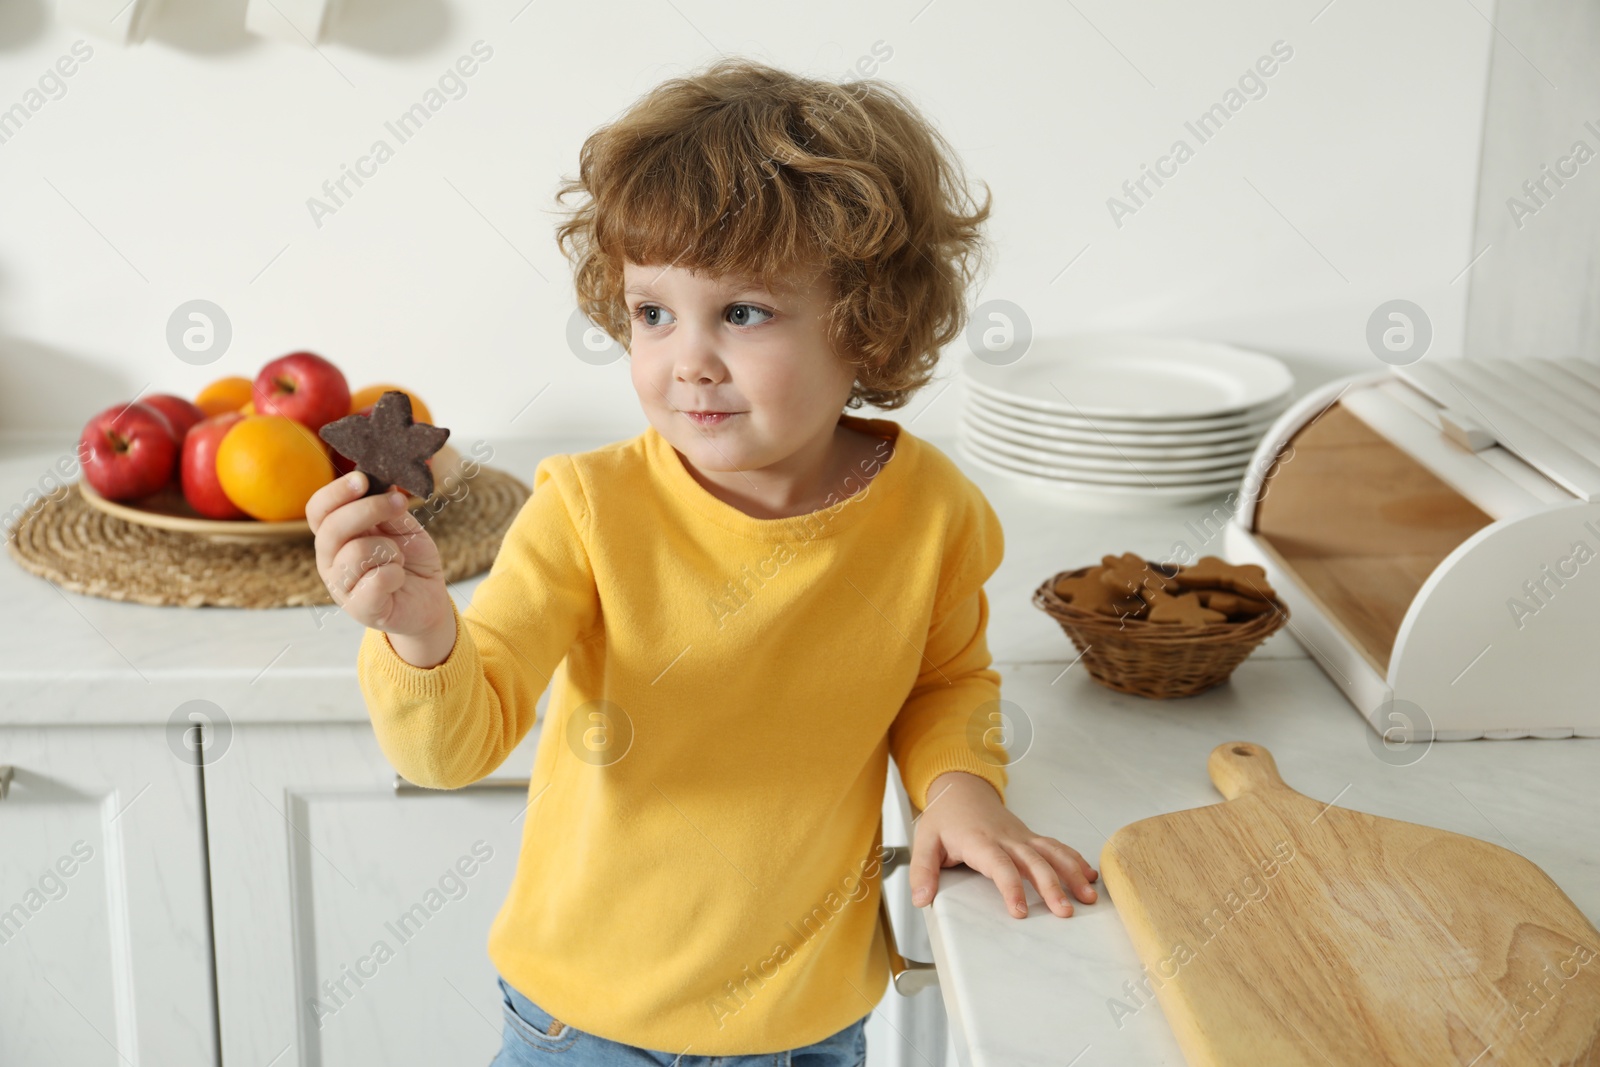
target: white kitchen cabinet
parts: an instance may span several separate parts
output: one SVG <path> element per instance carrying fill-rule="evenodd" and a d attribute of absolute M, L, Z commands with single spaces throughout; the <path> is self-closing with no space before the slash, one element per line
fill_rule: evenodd
<path fill-rule="evenodd" d="M 520 844 L 528 775 L 540 732 L 537 726 L 494 775 L 462 790 L 395 792 L 395 775 L 366 724 L 236 724 L 226 751 L 205 767 L 223 1063 L 295 1067 L 359 1067 L 406 1064 L 487 1064 L 500 1046 L 501 1000 L 486 947 L 489 928 L 510 886 Z M 869 1067 L 943 1064 L 946 1045 L 943 1008 L 934 989 L 906 999 L 890 988 L 868 1025 Z M 902 953 L 930 959 L 920 917 L 908 904 L 903 871 L 890 878 Z M 886 808 L 886 841 L 902 840 L 899 811 Z"/>
<path fill-rule="evenodd" d="M 489 927 L 510 886 L 520 843 L 525 789 L 491 788 L 496 779 L 527 777 L 539 731 L 533 730 L 497 773 L 467 789 L 396 794 L 395 777 L 368 724 L 236 724 L 227 751 L 205 768 L 223 1063 L 303 1067 L 418 1064 L 487 1064 L 500 1046 L 500 995 L 486 948 Z"/>
<path fill-rule="evenodd" d="M 191 754 L 170 748 L 164 726 L 0 726 L 0 779 L 10 776 L 0 807 L 0 1064 L 17 1067 L 159 1064 L 165 1067 L 199 1067 L 217 1062 L 199 774 Z"/>

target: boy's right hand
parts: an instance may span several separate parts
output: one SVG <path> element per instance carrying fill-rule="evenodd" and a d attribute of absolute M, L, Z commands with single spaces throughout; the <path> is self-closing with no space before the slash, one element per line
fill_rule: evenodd
<path fill-rule="evenodd" d="M 404 492 L 396 487 L 383 494 L 364 496 L 368 476 L 358 471 L 334 480 L 316 491 L 307 503 L 306 518 L 315 538 L 317 570 L 335 602 L 347 614 L 365 626 L 392 634 L 421 637 L 454 626 L 452 607 L 437 546 L 408 508 Z"/>

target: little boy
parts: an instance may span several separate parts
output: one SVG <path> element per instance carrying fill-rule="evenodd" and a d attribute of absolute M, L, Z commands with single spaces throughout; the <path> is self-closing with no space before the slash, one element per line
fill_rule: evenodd
<path fill-rule="evenodd" d="M 725 60 L 698 74 L 665 82 L 582 146 L 580 174 L 559 192 L 587 197 L 558 227 L 558 242 L 573 264 L 580 309 L 625 345 L 648 429 L 626 442 L 545 458 L 487 576 L 462 611 L 445 590 L 436 547 L 396 494 L 365 498 L 362 474 L 320 489 L 308 507 L 320 572 L 341 608 L 365 625 L 358 674 L 380 746 L 403 776 L 427 787 L 458 788 L 492 773 L 534 725 L 538 698 L 550 688 L 514 882 L 488 936 L 507 1012 L 501 1063 L 609 1064 L 770 1063 L 783 1052 L 842 1067 L 864 1062 L 863 1021 L 885 992 L 888 965 L 878 929 L 880 815 L 890 754 L 917 810 L 910 879 L 917 905 L 930 901 L 941 867 L 963 862 L 994 880 L 1013 915 L 1025 916 L 1024 878 L 1059 916 L 1094 898 L 1095 872 L 1073 848 L 1030 830 L 1003 805 L 1005 751 L 995 743 L 1000 680 L 986 643 L 986 582 L 1003 557 L 1003 530 L 983 495 L 945 454 L 890 420 L 845 414 L 844 407 L 900 408 L 931 379 L 942 346 L 959 337 L 988 203 L 969 211 L 947 145 L 901 96 L 882 83 L 810 81 L 748 60 Z"/>

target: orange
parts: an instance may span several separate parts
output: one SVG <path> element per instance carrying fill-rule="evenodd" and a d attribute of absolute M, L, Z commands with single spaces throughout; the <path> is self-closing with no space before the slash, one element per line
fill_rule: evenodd
<path fill-rule="evenodd" d="M 239 508 L 260 521 L 287 521 L 304 518 L 307 501 L 317 490 L 334 479 L 334 471 L 325 442 L 301 423 L 283 416 L 248 415 L 232 427 L 219 444 L 216 456 L 217 476 L 225 495 Z"/>
<path fill-rule="evenodd" d="M 433 425 L 431 413 L 421 399 L 413 393 L 398 386 L 389 384 L 376 384 L 361 389 L 352 393 L 350 414 L 354 414 L 364 408 L 375 403 L 384 392 L 393 390 L 404 392 L 411 400 L 413 422 Z"/>
<path fill-rule="evenodd" d="M 239 412 L 246 415 L 253 415 L 258 414 L 251 399 L 238 409 Z"/>
<path fill-rule="evenodd" d="M 238 410 L 252 399 L 253 385 L 250 379 L 242 377 L 226 377 L 212 382 L 200 391 L 194 402 L 208 417 L 227 412 Z"/>

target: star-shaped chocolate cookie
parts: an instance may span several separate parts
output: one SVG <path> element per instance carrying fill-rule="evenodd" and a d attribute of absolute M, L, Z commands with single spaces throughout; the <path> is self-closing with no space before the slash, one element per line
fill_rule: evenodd
<path fill-rule="evenodd" d="M 391 390 L 383 393 L 368 415 L 354 414 L 326 423 L 318 431 L 321 438 L 368 476 L 367 496 L 385 492 L 394 484 L 425 500 L 432 495 L 434 486 L 432 470 L 425 461 L 443 446 L 450 433 L 450 429 L 414 422 L 410 398 L 403 391 Z"/>

